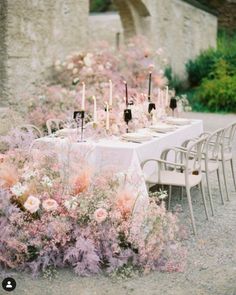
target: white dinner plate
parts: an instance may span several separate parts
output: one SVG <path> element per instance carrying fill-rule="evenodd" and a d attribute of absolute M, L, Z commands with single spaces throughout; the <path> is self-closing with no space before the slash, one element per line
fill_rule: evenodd
<path fill-rule="evenodd" d="M 143 142 L 148 141 L 152 139 L 152 136 L 150 134 L 146 134 L 138 133 L 134 132 L 136 133 L 127 133 L 122 135 L 121 137 L 123 140 L 137 142 Z"/>
<path fill-rule="evenodd" d="M 149 127 L 152 130 L 156 132 L 164 133 L 169 132 L 171 132 L 175 130 L 177 128 L 174 126 L 172 126 L 168 124 L 162 123 L 158 123 L 160 124 L 153 125 Z"/>
<path fill-rule="evenodd" d="M 159 137 L 159 136 L 156 132 L 149 130 L 151 129 L 146 128 L 145 129 L 141 129 L 137 130 L 137 132 L 143 134 L 147 136 L 154 137 Z"/>
<path fill-rule="evenodd" d="M 191 120 L 184 118 L 177 118 L 169 117 L 166 119 L 166 123 L 170 124 L 179 125 L 187 125 L 191 124 Z"/>
<path fill-rule="evenodd" d="M 76 135 L 77 131 L 77 129 L 67 128 L 63 128 L 65 129 L 61 129 L 55 132 L 55 134 L 57 137 L 64 136 L 69 136 Z"/>

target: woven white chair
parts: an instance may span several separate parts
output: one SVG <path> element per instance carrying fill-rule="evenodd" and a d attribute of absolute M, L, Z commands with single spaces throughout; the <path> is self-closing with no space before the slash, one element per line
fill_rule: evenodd
<path fill-rule="evenodd" d="M 157 164 L 157 171 L 151 175 L 146 177 L 146 181 L 148 188 L 157 184 L 162 185 L 168 185 L 170 189 L 169 192 L 169 203 L 171 199 L 172 186 L 186 187 L 188 204 L 189 206 L 191 220 L 193 229 L 193 233 L 196 234 L 195 218 L 194 218 L 192 204 L 190 191 L 192 187 L 200 185 L 202 194 L 203 202 L 205 210 L 206 218 L 209 219 L 208 213 L 202 181 L 201 165 L 202 163 L 202 152 L 205 140 L 205 137 L 190 144 L 185 150 L 181 148 L 171 148 L 164 151 L 165 159 L 151 159 L 144 161 L 141 165 L 142 169 L 144 169 L 145 165 L 150 162 L 153 162 Z M 171 161 L 167 160 L 169 155 L 175 158 Z"/>
<path fill-rule="evenodd" d="M 48 129 L 48 134 L 52 134 L 54 130 L 55 131 L 59 130 L 64 127 L 64 121 L 60 119 L 48 119 L 46 123 L 47 131 Z"/>
<path fill-rule="evenodd" d="M 224 131 L 222 138 L 221 147 L 219 155 L 219 161 L 221 162 L 222 166 L 223 175 L 226 191 L 226 196 L 228 201 L 230 200 L 229 197 L 228 187 L 226 169 L 226 162 L 230 162 L 232 177 L 233 175 L 233 180 L 235 191 L 236 189 L 236 179 L 234 167 L 233 158 L 233 154 L 232 150 L 234 137 L 236 132 L 236 121 L 225 128 Z"/>
<path fill-rule="evenodd" d="M 42 133 L 39 128 L 34 125 L 30 124 L 23 124 L 25 125 L 21 125 L 17 127 L 17 129 L 27 132 L 32 133 L 36 136 L 35 137 L 39 138 L 42 137 Z"/>

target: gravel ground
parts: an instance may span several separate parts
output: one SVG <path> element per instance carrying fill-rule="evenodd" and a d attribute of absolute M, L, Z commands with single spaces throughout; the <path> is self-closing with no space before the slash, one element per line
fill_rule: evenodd
<path fill-rule="evenodd" d="M 212 183 L 213 199 L 215 206 L 215 216 L 206 221 L 203 205 L 197 188 L 192 191 L 194 212 L 198 233 L 197 237 L 190 236 L 184 243 L 188 250 L 187 266 L 185 273 L 173 273 L 171 274 L 154 272 L 146 276 L 136 277 L 131 279 L 115 281 L 109 278 L 101 276 L 90 278 L 80 278 L 75 276 L 71 271 L 67 270 L 60 271 L 57 278 L 52 281 L 43 278 L 33 279 L 28 275 L 19 273 L 10 274 L 17 280 L 17 287 L 13 293 L 19 295 L 95 295 L 124 295 L 133 294 L 137 295 L 141 294 L 154 295 L 211 295 L 236 295 L 236 193 L 233 189 L 232 177 L 229 172 L 228 178 L 231 201 L 222 206 L 220 200 L 217 181 L 214 175 L 212 177 Z M 236 120 L 236 115 L 220 115 L 193 113 L 190 113 L 185 115 L 187 117 L 203 119 L 205 130 L 212 131 L 218 128 L 223 127 Z M 191 230 L 186 197 L 183 200 L 183 213 L 181 213 L 181 219 Z M 179 201 L 178 194 L 173 199 L 173 205 Z M 0 294 L 8 293 L 0 289 Z M 234 151 L 236 151 L 236 140 L 235 145 Z"/>

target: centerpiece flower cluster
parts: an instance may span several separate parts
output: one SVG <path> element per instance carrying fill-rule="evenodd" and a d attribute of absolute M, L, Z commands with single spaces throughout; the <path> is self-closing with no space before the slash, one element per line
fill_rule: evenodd
<path fill-rule="evenodd" d="M 109 273 L 117 270 L 122 267 L 131 266 L 137 268 L 141 271 L 159 270 L 168 271 L 182 271 L 184 252 L 180 243 L 180 230 L 177 216 L 166 211 L 164 203 L 160 201 L 158 206 L 152 199 L 142 214 L 136 212 L 136 204 L 139 197 L 135 193 L 124 188 L 116 174 L 111 171 L 100 171 L 99 174 L 93 172 L 88 165 L 78 165 L 76 174 L 65 178 L 60 174 L 61 168 L 54 155 L 37 153 L 32 160 L 22 149 L 15 149 L 5 154 L 0 163 L 0 265 L 2 269 L 30 270 L 34 275 L 51 268 L 72 267 L 78 275 L 85 276 L 105 271 Z"/>

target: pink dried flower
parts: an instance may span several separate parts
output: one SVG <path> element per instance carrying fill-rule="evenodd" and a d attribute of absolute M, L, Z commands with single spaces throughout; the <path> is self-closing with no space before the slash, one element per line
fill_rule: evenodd
<path fill-rule="evenodd" d="M 16 184 L 17 183 L 19 178 L 17 170 L 13 165 L 9 164 L 8 164 L 4 162 L 0 166 L 0 186 L 5 187 L 5 188 L 10 187 Z"/>
<path fill-rule="evenodd" d="M 135 201 L 135 197 L 131 192 L 127 191 L 121 191 L 120 193 L 119 191 L 117 198 L 115 202 L 116 206 L 116 207 L 121 213 L 124 218 L 128 217 L 130 214 L 132 212 Z"/>
<path fill-rule="evenodd" d="M 90 182 L 91 173 L 89 169 L 84 169 L 73 181 L 73 185 L 74 193 L 77 194 L 84 192 L 88 189 Z"/>

